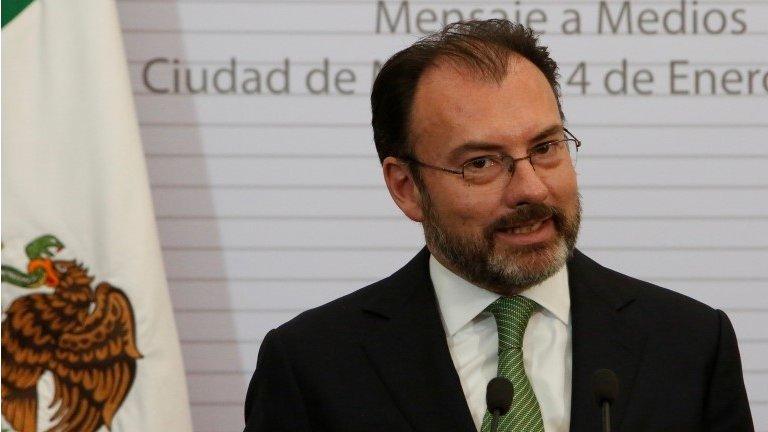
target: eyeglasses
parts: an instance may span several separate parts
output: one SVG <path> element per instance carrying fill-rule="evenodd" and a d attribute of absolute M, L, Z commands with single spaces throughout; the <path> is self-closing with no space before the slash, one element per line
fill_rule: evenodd
<path fill-rule="evenodd" d="M 518 158 L 502 154 L 485 155 L 473 158 L 463 163 L 459 169 L 441 167 L 425 163 L 411 157 L 405 157 L 400 159 L 428 168 L 459 175 L 470 185 L 480 185 L 501 184 L 502 173 L 509 173 L 505 186 L 514 174 L 516 163 L 528 159 L 535 171 L 537 167 L 545 170 L 557 168 L 568 161 L 575 168 L 577 159 L 578 150 L 581 146 L 581 141 L 564 128 L 567 138 L 537 144 L 528 151 L 527 156 Z"/>

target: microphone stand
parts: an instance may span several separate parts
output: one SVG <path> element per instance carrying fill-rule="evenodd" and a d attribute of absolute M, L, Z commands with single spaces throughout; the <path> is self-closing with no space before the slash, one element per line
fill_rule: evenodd
<path fill-rule="evenodd" d="M 595 401 L 602 413 L 602 423 L 601 432 L 611 432 L 611 417 L 610 413 L 612 404 L 619 392 L 619 385 L 618 378 L 614 372 L 608 369 L 598 369 L 593 375 L 592 382 Z"/>
<path fill-rule="evenodd" d="M 500 414 L 498 410 L 494 410 L 491 414 L 492 414 L 491 423 L 491 432 L 497 432 L 498 430 L 498 424 L 500 416 Z"/>
<path fill-rule="evenodd" d="M 610 402 L 606 400 L 602 402 L 602 418 L 603 420 L 602 424 L 603 428 L 603 432 L 611 432 Z"/>

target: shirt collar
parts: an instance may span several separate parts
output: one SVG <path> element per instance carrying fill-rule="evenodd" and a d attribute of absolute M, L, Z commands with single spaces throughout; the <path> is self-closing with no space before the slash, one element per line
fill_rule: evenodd
<path fill-rule="evenodd" d="M 452 336 L 481 313 L 494 301 L 501 296 L 479 287 L 469 282 L 452 272 L 430 255 L 429 264 L 430 276 L 434 287 L 446 334 Z M 521 295 L 537 302 L 544 310 L 565 324 L 569 325 L 570 313 L 570 298 L 568 280 L 567 266 L 563 265 L 556 273 L 544 281 L 525 290 Z"/>

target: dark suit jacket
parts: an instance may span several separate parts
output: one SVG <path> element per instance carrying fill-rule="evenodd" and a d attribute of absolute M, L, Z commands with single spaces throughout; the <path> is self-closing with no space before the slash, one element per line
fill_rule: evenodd
<path fill-rule="evenodd" d="M 402 268 L 389 277 L 335 301 L 302 314 L 267 334 L 260 349 L 256 370 L 250 384 L 245 403 L 246 431 L 476 431 L 450 355 L 428 269 L 429 252 L 425 249 Z M 601 415 L 592 395 L 591 376 L 599 368 L 613 369 L 620 381 L 620 391 L 612 411 L 614 431 L 714 431 L 731 432 L 754 431 L 743 381 L 740 358 L 733 329 L 725 314 L 682 295 L 607 269 L 576 250 L 568 263 L 572 319 L 572 374 L 571 431 L 600 431 Z"/>

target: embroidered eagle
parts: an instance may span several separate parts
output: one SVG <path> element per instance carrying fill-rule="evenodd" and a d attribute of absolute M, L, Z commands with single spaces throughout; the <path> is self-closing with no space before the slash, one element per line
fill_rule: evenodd
<path fill-rule="evenodd" d="M 54 410 L 50 432 L 94 432 L 104 425 L 108 428 L 131 387 L 135 377 L 137 359 L 143 358 L 136 345 L 134 314 L 129 300 L 123 291 L 105 282 L 99 283 L 94 291 L 90 288 L 93 279 L 83 265 L 74 260 L 56 260 L 51 258 L 65 246 L 53 235 L 44 235 L 30 242 L 25 249 L 29 262 L 25 273 L 7 265 L 2 265 L 2 281 L 25 288 L 50 287 L 54 292 L 38 292 L 17 298 L 8 308 L 2 326 L 2 414 L 17 432 L 36 432 L 38 397 L 35 385 L 46 370 L 52 372 L 55 390 L 50 406 Z"/>

